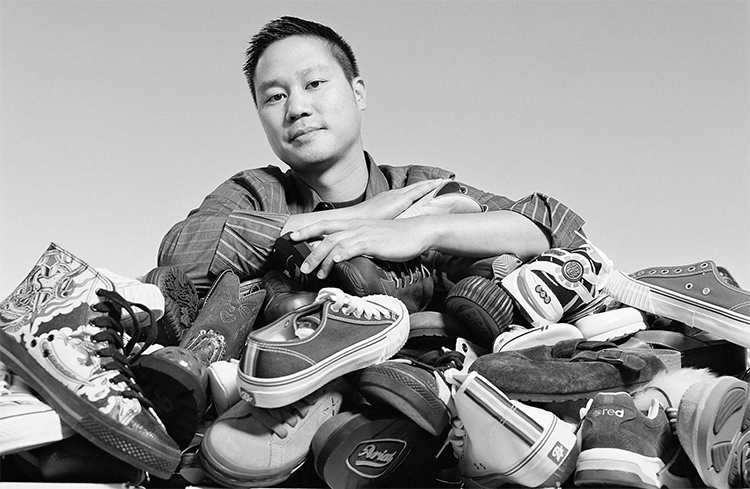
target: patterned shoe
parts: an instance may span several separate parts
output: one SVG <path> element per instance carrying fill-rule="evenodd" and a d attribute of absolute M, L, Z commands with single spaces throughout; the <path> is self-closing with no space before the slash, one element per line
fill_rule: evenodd
<path fill-rule="evenodd" d="M 165 298 L 164 316 L 157 322 L 158 328 L 156 343 L 166 346 L 177 346 L 185 333 L 191 326 L 197 315 L 200 303 L 196 287 L 186 273 L 178 267 L 171 267 L 166 266 L 154 268 L 143 277 L 143 283 L 156 284 Z"/>
<path fill-rule="evenodd" d="M 241 354 L 245 340 L 252 329 L 266 295 L 259 279 L 242 283 L 233 271 L 225 270 L 216 280 L 207 295 L 195 321 L 180 342 L 180 347 L 193 352 L 199 357 L 206 367 L 215 361 L 235 359 Z"/>
<path fill-rule="evenodd" d="M 387 406 L 398 410 L 431 434 L 437 436 L 444 432 L 450 421 L 450 414 L 447 406 L 451 397 L 450 389 L 441 373 L 450 368 L 463 369 L 464 356 L 460 353 L 453 351 L 444 352 L 430 351 L 416 358 L 411 359 L 398 355 L 398 358 L 367 367 L 360 374 L 357 385 L 361 395 L 372 404 L 378 406 Z"/>
<path fill-rule="evenodd" d="M 73 435 L 74 431 L 61 421 L 59 415 L 49 406 L 36 397 L 21 378 L 12 373 L 0 362 L 0 455 L 16 452 L 55 442 Z"/>
<path fill-rule="evenodd" d="M 668 420 L 663 408 L 654 401 L 646 414 L 637 409 L 632 398 L 627 392 L 597 394 L 590 402 L 581 426 L 581 450 L 577 463 L 575 478 L 575 485 L 580 486 L 613 487 L 629 487 L 647 489 L 659 489 L 661 486 L 659 474 L 665 468 L 665 463 L 676 450 L 678 446 L 671 431 Z"/>
<path fill-rule="evenodd" d="M 262 409 L 245 402 L 239 402 L 223 414 L 208 428 L 202 441 L 199 456 L 202 467 L 211 478 L 228 487 L 266 487 L 278 484 L 289 478 L 293 472 L 300 468 L 308 457 L 313 437 L 322 424 L 337 414 L 342 404 L 343 396 L 335 387 L 338 382 L 334 382 L 287 406 L 276 409 Z"/>
<path fill-rule="evenodd" d="M 726 376 L 700 382 L 690 387 L 681 399 L 677 413 L 677 434 L 681 444 L 703 480 L 709 487 L 721 489 L 733 487 L 750 487 L 750 385 L 736 378 Z"/>
<path fill-rule="evenodd" d="M 490 280 L 482 277 L 472 276 L 460 280 L 449 292 L 444 302 L 444 309 L 446 313 L 455 317 L 463 324 L 465 330 L 462 336 L 487 350 L 491 350 L 495 339 L 502 333 L 508 329 L 514 318 L 515 308 L 513 301 L 505 290 Z"/>
<path fill-rule="evenodd" d="M 62 421 L 106 452 L 160 478 L 169 478 L 179 463 L 179 448 L 168 435 L 159 419 L 133 379 L 128 357 L 140 333 L 140 325 L 133 306 L 113 291 L 114 286 L 110 280 L 71 254 L 52 244 L 24 280 L 9 297 L 0 304 L 0 360 L 21 377 L 58 413 Z M 134 323 L 131 339 L 123 349 L 121 311 L 125 311 Z M 134 305 L 146 312 L 145 306 Z"/>
<path fill-rule="evenodd" d="M 596 310 L 594 306 L 607 300 L 606 294 L 600 293 L 611 267 L 611 263 L 602 252 L 587 244 L 575 249 L 554 248 L 544 252 L 534 259 L 515 270 L 502 280 L 502 286 L 512 297 L 529 324 L 536 326 L 560 322 L 573 323 L 582 311 Z"/>
<path fill-rule="evenodd" d="M 750 348 L 750 291 L 742 290 L 726 269 L 716 266 L 713 261 L 707 260 L 693 264 L 673 267 L 657 267 L 644 269 L 629 275 L 619 272 L 611 273 L 605 285 L 605 290 L 611 297 L 620 302 L 650 313 L 676 320 L 711 333 L 746 348 Z"/>
<path fill-rule="evenodd" d="M 456 374 L 448 378 L 457 388 L 454 394 L 455 410 L 462 427 L 449 438 L 459 459 L 459 466 L 467 487 L 493 488 L 508 483 L 531 487 L 552 487 L 562 485 L 574 471 L 578 453 L 578 448 L 573 425 L 565 423 L 551 412 L 510 400 L 503 392 L 475 372 L 468 374 Z"/>
<path fill-rule="evenodd" d="M 320 290 L 315 303 L 292 312 L 266 327 L 253 331 L 248 337 L 238 376 L 238 384 L 242 398 L 256 406 L 274 408 L 291 404 L 336 378 L 348 373 L 388 359 L 401 349 L 408 337 L 409 327 L 408 313 L 403 303 L 394 297 L 384 296 L 354 297 L 332 287 Z"/>

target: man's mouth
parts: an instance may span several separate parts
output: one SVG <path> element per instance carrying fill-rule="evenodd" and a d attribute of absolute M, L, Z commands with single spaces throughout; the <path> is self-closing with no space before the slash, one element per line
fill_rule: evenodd
<path fill-rule="evenodd" d="M 293 142 L 299 138 L 319 130 L 322 128 L 316 127 L 309 126 L 311 127 L 306 127 L 298 129 L 291 133 L 290 142 Z"/>

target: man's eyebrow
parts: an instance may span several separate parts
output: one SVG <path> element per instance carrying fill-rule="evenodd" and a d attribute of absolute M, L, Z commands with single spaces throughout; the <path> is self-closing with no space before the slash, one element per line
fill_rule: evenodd
<path fill-rule="evenodd" d="M 295 75 L 298 78 L 302 78 L 317 70 L 324 71 L 330 71 L 330 67 L 326 65 L 321 64 L 317 64 L 304 69 L 298 71 Z M 257 89 L 259 93 L 271 87 L 281 85 L 283 81 L 279 78 L 275 78 L 268 80 L 264 81 L 258 85 Z"/>

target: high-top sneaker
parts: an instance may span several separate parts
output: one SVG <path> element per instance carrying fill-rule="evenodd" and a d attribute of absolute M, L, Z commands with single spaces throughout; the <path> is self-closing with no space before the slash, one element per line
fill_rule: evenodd
<path fill-rule="evenodd" d="M 65 423 L 106 452 L 160 478 L 169 478 L 179 463 L 179 450 L 134 380 L 129 365 L 135 355 L 128 357 L 140 336 L 141 325 L 134 308 L 147 313 L 145 306 L 130 304 L 115 292 L 112 281 L 53 243 L 14 292 L 0 304 L 0 360 L 21 377 L 54 409 Z M 123 348 L 123 327 L 120 320 L 123 311 L 133 320 L 131 339 Z"/>
<path fill-rule="evenodd" d="M 578 448 L 573 425 L 564 422 L 551 412 L 511 400 L 502 392 L 476 372 L 449 376 L 449 380 L 457 389 L 454 394 L 455 408 L 459 422 L 455 423 L 449 438 L 458 457 L 462 476 L 467 487 L 493 488 L 508 483 L 531 487 L 552 487 L 562 485 L 574 471 L 578 453 Z"/>
<path fill-rule="evenodd" d="M 248 335 L 252 329 L 266 295 L 266 291 L 261 287 L 260 279 L 241 283 L 238 276 L 232 270 L 225 270 L 216 280 L 207 295 L 195 321 L 183 337 L 179 346 L 195 353 L 203 362 L 206 367 L 216 361 L 238 358 Z"/>
<path fill-rule="evenodd" d="M 645 415 L 637 409 L 631 396 L 626 392 L 597 394 L 589 403 L 581 428 L 581 449 L 576 468 L 575 482 L 576 486 L 609 486 L 654 489 L 662 488 L 659 475 L 665 465 L 665 460 L 677 450 L 676 440 L 671 432 L 668 419 L 661 405 L 654 401 Z"/>

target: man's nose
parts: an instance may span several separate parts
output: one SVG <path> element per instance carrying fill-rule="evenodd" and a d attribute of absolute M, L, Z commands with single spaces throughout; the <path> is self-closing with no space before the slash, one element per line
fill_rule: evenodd
<path fill-rule="evenodd" d="M 302 117 L 311 115 L 311 109 L 309 95 L 303 90 L 295 90 L 289 94 L 287 102 L 287 119 L 292 122 Z"/>

